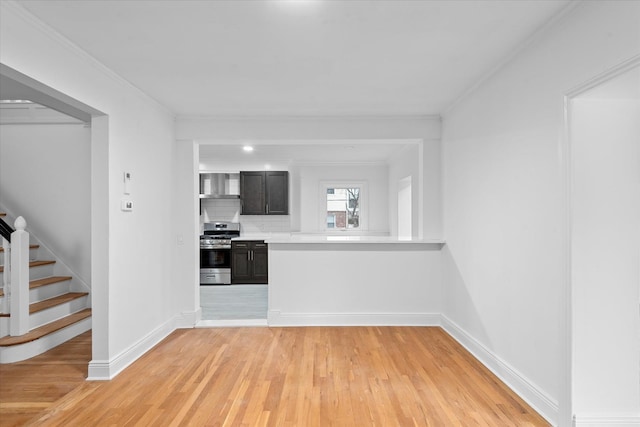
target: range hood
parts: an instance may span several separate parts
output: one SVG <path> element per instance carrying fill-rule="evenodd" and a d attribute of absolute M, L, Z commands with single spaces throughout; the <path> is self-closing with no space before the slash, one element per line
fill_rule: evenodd
<path fill-rule="evenodd" d="M 239 173 L 200 173 L 200 199 L 238 199 L 240 196 L 240 182 Z"/>

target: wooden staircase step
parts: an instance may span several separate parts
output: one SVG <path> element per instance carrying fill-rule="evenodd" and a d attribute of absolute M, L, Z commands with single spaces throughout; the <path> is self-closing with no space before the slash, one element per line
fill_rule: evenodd
<path fill-rule="evenodd" d="M 70 280 L 72 279 L 72 276 L 53 276 L 45 278 L 31 281 L 29 285 L 29 289 L 34 289 L 40 287 L 57 283 Z M 7 317 L 10 315 L 6 313 L 0 313 L 0 317 Z M 4 291 L 0 288 L 0 298 L 4 296 Z"/>
<path fill-rule="evenodd" d="M 29 289 L 32 289 L 48 285 L 65 281 L 71 280 L 73 278 L 70 276 L 52 276 L 36 280 L 30 281 Z"/>
<path fill-rule="evenodd" d="M 56 263 L 56 261 L 50 260 L 41 260 L 37 261 L 33 261 L 29 262 L 29 268 L 52 264 Z M 4 272 L 4 266 L 0 266 L 0 273 Z"/>
<path fill-rule="evenodd" d="M 30 314 L 32 314 L 76 299 L 81 298 L 89 294 L 86 292 L 71 292 L 51 298 L 38 302 L 30 304 L 29 309 Z"/>
<path fill-rule="evenodd" d="M 31 249 L 38 249 L 39 247 L 40 246 L 36 244 L 32 244 L 28 247 Z M 4 248 L 2 247 L 0 247 L 0 253 L 4 252 Z"/>
<path fill-rule="evenodd" d="M 0 347 L 4 347 L 27 343 L 36 340 L 80 321 L 91 316 L 91 309 L 84 309 L 84 310 L 71 314 L 65 317 L 34 329 L 24 335 L 18 336 L 7 336 L 0 339 Z"/>

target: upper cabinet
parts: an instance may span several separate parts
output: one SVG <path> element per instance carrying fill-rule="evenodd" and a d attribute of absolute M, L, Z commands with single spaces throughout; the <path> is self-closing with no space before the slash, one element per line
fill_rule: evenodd
<path fill-rule="evenodd" d="M 286 171 L 245 171 L 240 173 L 240 188 L 241 210 L 241 215 L 288 215 L 288 189 L 289 173 Z"/>

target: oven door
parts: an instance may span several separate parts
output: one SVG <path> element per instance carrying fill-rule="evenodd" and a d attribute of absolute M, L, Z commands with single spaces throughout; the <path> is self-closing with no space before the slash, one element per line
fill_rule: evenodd
<path fill-rule="evenodd" d="M 231 246 L 220 246 L 222 247 L 204 248 L 200 248 L 200 268 L 231 268 Z"/>
<path fill-rule="evenodd" d="M 230 284 L 231 282 L 230 272 L 231 264 L 231 250 L 230 246 L 223 246 L 225 247 L 200 248 L 200 284 Z"/>

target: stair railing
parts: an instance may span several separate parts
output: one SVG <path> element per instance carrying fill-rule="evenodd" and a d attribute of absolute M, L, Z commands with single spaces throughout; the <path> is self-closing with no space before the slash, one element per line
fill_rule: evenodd
<path fill-rule="evenodd" d="M 16 219 L 14 225 L 16 230 L 7 235 L 7 231 L 12 230 L 1 218 L 0 229 L 3 240 L 5 263 L 5 268 L 3 276 L 5 297 L 9 298 L 10 323 L 9 334 L 13 336 L 25 335 L 29 330 L 29 234 L 26 230 L 26 221 L 21 216 Z"/>
<path fill-rule="evenodd" d="M 4 263 L 4 270 L 2 283 L 0 285 L 5 296 L 0 304 L 0 312 L 5 313 L 9 313 L 9 305 L 8 301 L 9 297 L 10 267 L 10 241 L 13 230 L 1 217 L 0 220 L 0 233 L 3 251 Z"/>

